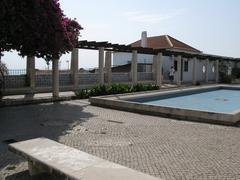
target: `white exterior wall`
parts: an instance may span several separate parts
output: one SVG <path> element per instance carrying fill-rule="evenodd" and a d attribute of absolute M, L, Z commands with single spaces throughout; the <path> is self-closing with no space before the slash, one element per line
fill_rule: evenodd
<path fill-rule="evenodd" d="M 232 75 L 232 70 L 235 66 L 235 62 L 230 61 L 229 63 L 228 61 L 228 67 L 231 69 L 230 72 Z"/>
<path fill-rule="evenodd" d="M 193 67 L 193 60 L 191 59 L 187 59 L 183 58 L 183 68 L 182 66 L 183 72 L 183 78 L 182 76 L 183 82 L 192 82 Z M 184 70 L 184 62 L 187 61 L 188 61 L 188 70 L 186 73 Z"/>
<path fill-rule="evenodd" d="M 193 66 L 193 59 L 188 59 L 188 72 L 185 72 L 184 69 L 184 61 L 187 61 L 187 59 L 183 59 L 183 81 L 186 82 L 192 82 Z M 205 60 L 197 60 L 196 63 L 196 81 L 205 81 L 205 74 L 203 72 L 203 67 L 205 64 L 206 63 Z M 215 79 L 215 72 L 213 72 L 214 61 L 209 61 L 208 74 L 208 80 L 210 81 L 214 81 Z"/>
<path fill-rule="evenodd" d="M 203 72 L 203 67 L 205 64 L 205 60 L 200 60 L 198 59 L 196 63 L 196 68 L 197 66 L 196 71 L 196 81 L 201 81 L 199 82 L 204 81 L 205 81 L 205 74 Z"/>
<path fill-rule="evenodd" d="M 130 53 L 113 53 L 113 66 L 116 66 L 130 64 L 131 62 L 132 54 Z M 168 80 L 168 76 L 170 68 L 174 65 L 174 62 L 172 58 L 173 57 L 163 56 L 163 80 Z M 143 63 L 152 64 L 153 62 L 153 55 L 139 54 L 138 55 L 138 63 Z"/>
<path fill-rule="evenodd" d="M 117 66 L 122 65 L 131 64 L 132 54 L 133 53 L 113 53 L 113 66 Z M 147 63 L 152 64 L 153 59 L 153 55 L 139 54 L 138 55 L 138 63 Z"/>
<path fill-rule="evenodd" d="M 215 81 L 215 70 L 216 70 L 214 66 L 216 65 L 215 64 L 215 61 L 209 61 L 208 75 L 208 76 L 209 81 Z M 214 67 L 214 71 L 213 72 L 213 67 Z"/>
<path fill-rule="evenodd" d="M 171 57 L 167 56 L 163 56 L 163 67 L 162 65 L 163 69 L 163 80 L 169 80 L 169 72 L 171 68 L 171 66 L 174 66 L 174 59 Z M 175 74 L 174 81 L 176 80 L 176 72 Z"/>
<path fill-rule="evenodd" d="M 185 82 L 192 82 L 193 66 L 193 59 L 189 59 L 183 58 L 182 69 L 183 70 L 182 77 L 182 81 Z M 131 63 L 132 54 L 130 53 L 113 53 L 113 66 L 125 65 Z M 171 57 L 167 56 L 163 56 L 163 80 L 167 80 L 170 78 L 168 77 L 170 68 L 174 65 L 174 59 Z M 196 81 L 205 81 L 205 75 L 203 72 L 203 66 L 205 65 L 206 61 L 197 59 L 196 64 Z M 143 63 L 152 64 L 153 60 L 153 55 L 139 54 L 138 55 L 138 63 Z M 208 73 L 208 77 L 209 81 L 214 81 L 215 79 L 215 72 L 212 71 L 212 67 L 214 66 L 214 61 L 209 61 Z M 188 61 L 188 70 L 186 73 L 184 70 L 184 61 Z M 175 73 L 174 82 L 176 78 L 177 73 Z"/>

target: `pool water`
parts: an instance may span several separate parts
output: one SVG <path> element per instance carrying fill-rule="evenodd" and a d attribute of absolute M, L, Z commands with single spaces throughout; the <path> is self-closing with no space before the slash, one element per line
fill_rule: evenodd
<path fill-rule="evenodd" d="M 198 110 L 211 112 L 226 113 L 232 113 L 235 111 L 240 109 L 240 90 L 220 89 L 209 91 L 205 92 L 201 92 L 196 94 L 190 94 L 172 97 L 168 95 L 169 96 L 159 96 L 152 98 L 141 100 L 135 100 L 135 102 L 139 102 L 145 104 L 161 106 L 177 108 L 194 110 Z"/>

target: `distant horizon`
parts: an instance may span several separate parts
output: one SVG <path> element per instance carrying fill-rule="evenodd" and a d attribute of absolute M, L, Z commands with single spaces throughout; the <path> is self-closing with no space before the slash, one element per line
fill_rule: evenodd
<path fill-rule="evenodd" d="M 238 48 L 240 40 L 240 25 L 238 22 L 240 18 L 240 13 L 238 9 L 240 6 L 240 1 L 236 0 L 227 1 L 223 0 L 204 0 L 197 2 L 186 0 L 179 1 L 175 0 L 168 2 L 161 0 L 155 0 L 141 1 L 141 4 L 136 0 L 129 1 L 125 0 L 119 1 L 106 0 L 102 1 L 88 1 L 60 0 L 61 7 L 66 15 L 71 18 L 76 18 L 79 23 L 83 26 L 84 30 L 82 31 L 80 40 L 99 41 L 108 41 L 112 43 L 127 44 L 139 40 L 142 31 L 148 31 L 148 37 L 152 36 L 169 35 L 207 54 L 211 54 L 231 57 L 240 58 L 240 52 Z M 80 50 L 79 57 L 79 68 L 93 68 L 98 66 L 98 51 Z M 16 52 L 5 52 L 2 61 L 6 63 L 9 69 L 26 69 L 26 60 L 18 56 Z M 61 69 L 67 69 L 68 65 L 67 61 L 69 61 L 71 56 L 68 54 L 61 57 Z M 47 66 L 44 60 L 36 59 L 36 69 L 46 69 Z"/>

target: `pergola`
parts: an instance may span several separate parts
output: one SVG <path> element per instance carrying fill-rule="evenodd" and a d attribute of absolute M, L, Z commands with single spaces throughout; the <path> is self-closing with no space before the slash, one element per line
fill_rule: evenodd
<path fill-rule="evenodd" d="M 79 41 L 78 46 L 75 48 L 84 49 L 95 50 L 99 50 L 99 48 L 104 48 L 105 51 L 120 52 L 126 52 L 130 53 L 131 52 L 136 51 L 141 54 L 144 54 L 157 55 L 161 52 L 163 56 L 181 56 L 187 58 L 192 58 L 203 59 L 216 60 L 233 61 L 237 60 L 240 61 L 240 58 L 227 57 L 200 53 L 193 53 L 173 50 L 167 49 L 158 49 L 139 47 L 133 47 L 129 45 L 117 44 L 113 44 L 106 41 L 107 42 L 103 42 L 89 41 L 83 40 L 85 41 Z"/>
<path fill-rule="evenodd" d="M 194 60 L 193 67 L 193 84 L 197 83 L 196 82 L 196 65 L 195 61 L 198 59 L 207 61 L 206 62 L 206 68 L 208 67 L 209 61 L 215 61 L 216 75 L 216 82 L 218 82 L 218 67 L 219 61 L 232 61 L 236 62 L 239 61 L 240 63 L 240 58 L 236 58 L 220 56 L 200 53 L 194 53 L 179 51 L 168 49 L 158 49 L 138 47 L 133 47 L 129 45 L 117 44 L 113 44 L 108 42 L 104 42 L 88 41 L 84 40 L 86 41 L 79 41 L 78 46 L 77 48 L 82 49 L 99 50 L 99 70 L 100 74 L 103 73 L 103 61 L 103 56 L 105 50 L 108 54 L 112 52 L 123 52 L 132 53 L 132 73 L 131 71 L 133 83 L 137 83 L 137 53 L 141 54 L 145 54 L 154 55 L 155 68 L 156 80 L 157 85 L 161 86 L 162 66 L 162 57 L 165 56 L 174 56 L 178 62 L 178 66 L 181 66 L 181 59 L 183 58 L 192 59 Z M 179 70 L 178 75 L 177 84 L 180 85 L 181 83 L 180 76 L 180 72 Z M 208 73 L 206 73 L 206 83 L 208 80 Z M 106 57 L 106 61 L 109 61 L 107 55 Z M 103 79 L 100 78 L 100 82 L 103 82 Z M 107 70 L 111 68 L 106 66 Z M 101 78 L 104 75 L 100 75 Z M 208 71 L 207 68 L 206 71 Z"/>
<path fill-rule="evenodd" d="M 192 80 L 193 84 L 196 84 L 196 60 L 204 60 L 206 65 L 206 72 L 208 72 L 208 67 L 209 61 L 215 61 L 215 79 L 217 83 L 219 80 L 219 61 L 227 61 L 240 62 L 240 58 L 236 58 L 220 56 L 200 53 L 193 53 L 168 49 L 158 49 L 138 47 L 133 47 L 128 45 L 118 44 L 113 44 L 106 41 L 104 42 L 89 41 L 83 40 L 85 41 L 79 41 L 77 47 L 73 49 L 71 59 L 71 70 L 73 77 L 74 88 L 78 88 L 78 49 L 97 50 L 99 51 L 98 60 L 99 65 L 98 80 L 98 84 L 104 84 L 104 52 L 106 52 L 105 57 L 105 67 L 107 78 L 107 82 L 111 84 L 112 74 L 111 70 L 112 66 L 112 52 L 121 52 L 132 53 L 131 72 L 132 83 L 135 84 L 137 83 L 137 62 L 138 54 L 146 54 L 153 55 L 154 72 L 156 83 L 161 88 L 162 80 L 162 68 L 163 56 L 172 56 L 177 60 L 179 69 L 182 69 L 181 64 L 182 58 L 193 59 L 193 69 Z M 58 98 L 59 94 L 59 77 L 58 60 L 53 60 L 53 76 L 53 96 Z M 27 58 L 29 59 L 28 64 L 29 68 L 30 86 L 33 89 L 35 85 L 34 80 L 35 73 L 33 71 L 34 64 L 32 58 Z M 180 71 L 178 69 L 177 74 L 177 85 L 181 85 Z M 205 81 L 208 82 L 208 73 L 205 73 Z"/>

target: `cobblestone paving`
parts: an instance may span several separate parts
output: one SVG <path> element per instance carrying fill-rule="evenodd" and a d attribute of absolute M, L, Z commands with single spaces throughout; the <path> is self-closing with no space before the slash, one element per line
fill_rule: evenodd
<path fill-rule="evenodd" d="M 200 123 L 195 123 L 143 115 L 91 106 L 85 101 L 76 100 L 76 101 L 57 103 L 59 104 L 46 104 L 26 106 L 2 108 L 0 110 L 0 179 L 5 179 L 9 180 L 16 179 L 30 179 L 27 171 L 27 163 L 17 156 L 7 151 L 7 146 L 3 141 L 8 139 L 23 140 L 43 136 L 111 161 L 140 171 L 164 179 L 174 180 L 191 179 L 240 179 L 240 128 L 215 125 Z"/>

